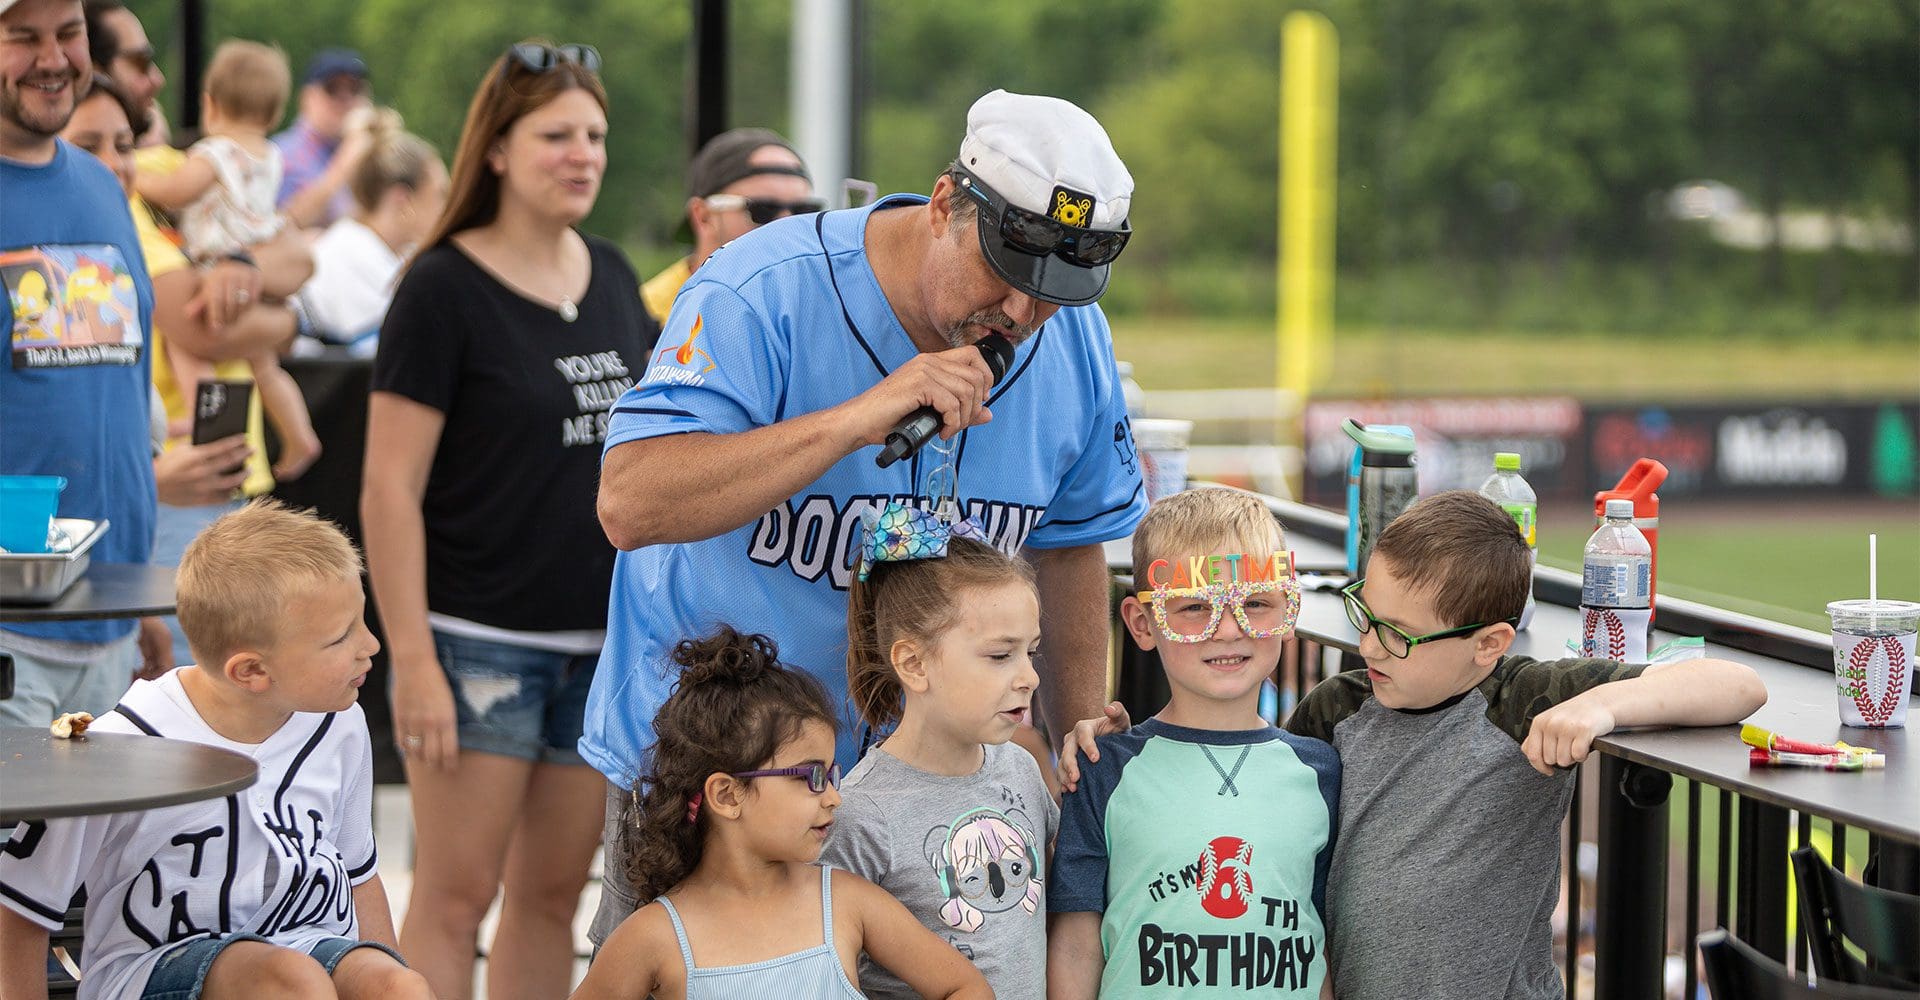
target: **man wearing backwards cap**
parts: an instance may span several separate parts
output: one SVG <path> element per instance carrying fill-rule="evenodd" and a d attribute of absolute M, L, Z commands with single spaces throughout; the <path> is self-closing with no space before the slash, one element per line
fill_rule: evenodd
<path fill-rule="evenodd" d="M 643 303 L 656 322 L 664 324 L 674 299 L 688 279 L 718 248 L 758 226 L 788 215 L 821 211 L 825 203 L 814 196 L 810 178 L 801 159 L 784 138 L 765 128 L 738 128 L 721 134 L 708 141 L 691 161 L 687 173 L 688 200 L 679 236 L 694 241 L 694 252 L 642 284 Z"/>
<path fill-rule="evenodd" d="M 581 753 L 612 782 L 609 818 L 615 824 L 653 738 L 651 721 L 673 685 L 668 655 L 676 640 L 708 633 L 718 621 L 774 637 L 784 659 L 807 669 L 845 700 L 846 595 L 864 514 L 891 500 L 953 491 L 963 512 L 979 517 L 991 542 L 1010 552 L 1025 547 L 1037 570 L 1043 617 L 1043 702 L 1054 734 L 1101 712 L 1107 666 L 1107 570 L 1100 543 L 1129 534 L 1146 509 L 1106 322 L 1096 306 L 1126 238 L 1132 180 L 1098 121 L 1067 101 L 995 91 L 972 105 L 958 159 L 936 180 L 930 197 L 896 194 L 859 209 L 779 219 L 737 239 L 696 271 L 675 302 L 647 371 L 609 413 L 599 500 L 602 525 L 618 548 L 604 661 L 588 701 Z M 910 459 L 879 470 L 874 448 L 899 421 L 924 404 L 941 413 L 943 435 Z M 631 890 L 611 877 L 593 935 L 600 940 L 633 905 Z M 998 385 L 975 343 L 991 333 L 1007 337 L 1016 350 Z M 864 734 L 848 724 L 837 749 L 842 766 L 854 764 Z"/>

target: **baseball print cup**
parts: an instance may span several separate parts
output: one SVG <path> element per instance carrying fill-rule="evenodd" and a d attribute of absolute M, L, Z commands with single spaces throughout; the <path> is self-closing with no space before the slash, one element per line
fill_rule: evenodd
<path fill-rule="evenodd" d="M 1130 421 L 1135 443 L 1141 461 L 1146 494 L 1150 504 L 1185 489 L 1188 476 L 1188 444 L 1194 424 L 1191 420 L 1140 418 Z"/>
<path fill-rule="evenodd" d="M 1913 685 L 1916 631 L 1920 624 L 1920 603 L 1890 600 L 1844 600 L 1830 603 L 1827 608 L 1832 620 L 1832 636 L 1840 720 L 1844 725 L 1863 728 L 1904 728 Z"/>

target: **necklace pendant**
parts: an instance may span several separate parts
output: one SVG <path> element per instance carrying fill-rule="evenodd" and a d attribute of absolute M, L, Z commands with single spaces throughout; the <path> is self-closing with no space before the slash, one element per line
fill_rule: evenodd
<path fill-rule="evenodd" d="M 569 299 L 563 298 L 556 309 L 563 322 L 572 323 L 578 318 L 578 310 L 575 304 Z"/>

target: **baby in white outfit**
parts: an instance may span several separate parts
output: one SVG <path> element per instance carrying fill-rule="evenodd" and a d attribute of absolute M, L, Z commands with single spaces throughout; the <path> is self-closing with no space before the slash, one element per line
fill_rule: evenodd
<path fill-rule="evenodd" d="M 204 268 L 228 259 L 252 260 L 248 249 L 273 240 L 287 224 L 275 207 L 283 172 L 280 152 L 267 136 L 279 121 L 290 90 L 290 71 L 284 54 L 277 48 L 246 41 L 228 41 L 218 48 L 208 68 L 202 106 L 207 135 L 190 147 L 182 167 L 167 175 L 140 174 L 135 177 L 136 190 L 147 202 L 177 214 L 188 257 Z M 278 363 L 278 349 L 247 356 L 264 409 L 282 445 L 273 472 L 280 481 L 296 478 L 317 459 L 321 447 L 299 388 Z M 166 358 L 182 391 L 191 394 L 198 382 L 214 378 L 213 361 L 186 352 L 174 338 L 166 338 Z M 285 301 L 263 301 L 253 307 L 286 309 Z M 282 286 L 284 281 L 263 280 L 263 284 Z"/>

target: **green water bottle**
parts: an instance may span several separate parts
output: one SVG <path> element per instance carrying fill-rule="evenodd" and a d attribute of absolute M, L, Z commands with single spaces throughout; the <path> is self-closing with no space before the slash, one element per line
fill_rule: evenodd
<path fill-rule="evenodd" d="M 1521 457 L 1518 453 L 1500 452 L 1495 455 L 1495 472 L 1480 486 L 1479 493 L 1497 504 L 1513 518 L 1530 551 L 1533 562 L 1537 566 L 1537 531 L 1538 501 L 1534 491 L 1521 475 Z M 1530 574 L 1527 599 L 1518 627 L 1523 630 L 1530 625 L 1536 606 Z"/>

